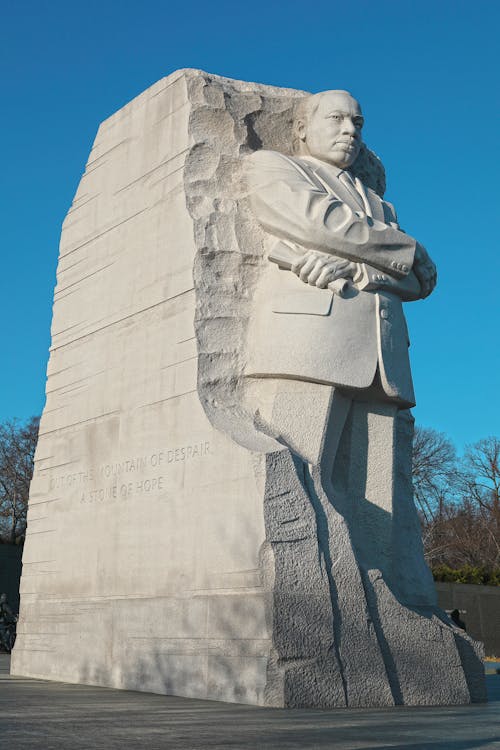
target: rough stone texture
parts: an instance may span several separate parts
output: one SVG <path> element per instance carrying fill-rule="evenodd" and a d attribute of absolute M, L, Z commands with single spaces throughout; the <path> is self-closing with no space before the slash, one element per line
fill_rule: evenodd
<path fill-rule="evenodd" d="M 210 425 L 197 394 L 198 353 L 194 327 L 195 310 L 193 221 L 186 205 L 186 184 L 209 173 L 214 156 L 201 142 L 204 133 L 213 130 L 211 107 L 204 105 L 204 75 L 182 70 L 157 83 L 101 125 L 74 200 L 63 227 L 55 293 L 46 405 L 42 418 L 30 504 L 21 593 L 21 617 L 12 667 L 14 674 L 252 703 L 263 703 L 271 633 L 266 617 L 266 594 L 261 581 L 260 558 L 265 535 L 261 493 L 254 477 L 254 456 Z M 221 142 L 233 139 L 229 121 Z M 221 88 L 213 90 L 224 101 Z"/>
<path fill-rule="evenodd" d="M 372 408 L 362 403 L 352 405 L 343 435 L 329 437 L 341 443 L 332 478 L 317 475 L 282 445 L 297 446 L 298 455 L 319 454 L 326 436 L 315 433 L 313 409 L 326 412 L 329 406 L 320 402 L 329 395 L 315 384 L 244 377 L 248 335 L 255 337 L 248 320 L 255 320 L 254 300 L 265 263 L 265 235 L 260 231 L 242 190 L 241 159 L 249 150 L 263 148 L 289 153 L 294 101 L 288 92 L 254 87 L 255 99 L 234 90 L 234 82 L 222 82 L 226 103 L 207 93 L 222 84 L 212 78 L 204 88 L 219 133 L 230 114 L 234 141 L 221 140 L 203 128 L 204 142 L 213 157 L 211 172 L 199 184 L 187 182 L 188 205 L 194 216 L 198 252 L 195 269 L 198 302 L 196 326 L 200 350 L 199 394 L 211 422 L 251 450 L 266 451 L 264 510 L 267 540 L 274 557 L 271 618 L 273 634 L 265 702 L 290 706 L 364 706 L 406 704 L 464 703 L 485 698 L 479 645 L 455 632 L 437 608 L 433 582 L 425 564 L 411 486 L 411 446 L 413 421 L 408 412 L 389 407 Z M 382 164 L 364 147 L 352 171 L 381 195 L 385 185 Z M 276 434 L 268 428 L 271 424 L 280 428 Z M 267 331 L 257 326 L 262 339 Z M 209 118 L 202 108 L 203 124 Z"/>
<path fill-rule="evenodd" d="M 412 424 L 408 415 L 389 422 L 385 413 L 368 414 L 364 439 L 353 438 L 348 415 L 343 436 L 323 435 L 320 440 L 341 440 L 333 478 L 318 475 L 265 430 L 265 403 L 278 410 L 285 431 L 294 389 L 270 382 L 264 387 L 243 377 L 246 338 L 253 297 L 265 261 L 263 237 L 248 206 L 241 180 L 241 156 L 261 147 L 288 151 L 294 104 L 304 93 L 230 80 L 187 69 L 163 79 L 102 124 L 62 232 L 47 388 L 31 494 L 21 593 L 21 617 L 12 664 L 13 674 L 276 706 L 375 706 L 405 704 L 464 703 L 485 698 L 474 642 L 456 631 L 436 608 L 423 559 L 407 473 Z M 383 167 L 366 148 L 355 165 L 358 176 L 381 194 L 385 186 Z M 359 466 L 377 458 L 377 446 L 393 442 L 396 462 L 360 485 Z M 303 442 L 319 440 L 308 428 L 309 411 L 297 412 Z M 319 411 L 328 406 L 310 389 Z M 254 410 L 256 392 L 264 414 Z"/>
<path fill-rule="evenodd" d="M 242 409 L 248 387 L 244 377 L 247 330 L 256 285 L 267 261 L 264 256 L 265 239 L 256 222 L 247 199 L 242 173 L 242 157 L 261 148 L 290 153 L 294 105 L 305 92 L 231 80 L 204 74 L 190 78 L 191 113 L 189 125 L 191 134 L 196 142 L 186 160 L 185 183 L 187 204 L 194 221 L 195 239 L 198 251 L 195 261 L 194 276 L 197 293 L 196 329 L 199 347 L 199 368 L 198 387 L 201 401 L 212 423 L 248 447 L 266 450 L 272 446 L 259 431 L 252 430 L 248 410 Z M 382 194 L 385 189 L 385 174 L 381 161 L 364 145 L 355 165 L 355 173 L 370 187 Z"/>

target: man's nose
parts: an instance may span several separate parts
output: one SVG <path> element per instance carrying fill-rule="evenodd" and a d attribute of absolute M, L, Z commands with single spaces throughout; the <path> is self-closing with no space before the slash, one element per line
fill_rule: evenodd
<path fill-rule="evenodd" d="M 343 120 L 343 133 L 351 135 L 356 135 L 357 133 L 357 129 L 354 123 L 350 117 L 345 117 Z"/>

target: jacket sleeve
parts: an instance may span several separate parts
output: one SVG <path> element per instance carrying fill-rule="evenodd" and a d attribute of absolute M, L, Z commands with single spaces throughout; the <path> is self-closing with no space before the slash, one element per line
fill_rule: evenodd
<path fill-rule="evenodd" d="M 263 228 L 280 238 L 291 240 L 308 249 L 315 249 L 359 262 L 366 262 L 397 277 L 406 276 L 412 268 L 416 241 L 399 229 L 352 210 L 349 206 L 314 183 L 300 167 L 285 156 L 276 152 L 261 150 L 245 158 L 244 174 L 253 212 Z"/>

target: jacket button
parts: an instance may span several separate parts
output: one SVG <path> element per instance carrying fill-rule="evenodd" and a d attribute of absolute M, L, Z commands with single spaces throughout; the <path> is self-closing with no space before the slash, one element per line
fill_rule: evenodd
<path fill-rule="evenodd" d="M 389 313 L 386 309 L 382 309 L 380 312 L 380 317 L 383 319 L 388 319 L 389 315 Z"/>
<path fill-rule="evenodd" d="M 397 266 L 397 265 L 396 261 L 392 261 L 391 263 L 391 267 L 396 268 Z"/>
<path fill-rule="evenodd" d="M 406 273 L 408 270 L 408 269 L 407 265 L 403 264 L 401 268 L 402 271 Z"/>

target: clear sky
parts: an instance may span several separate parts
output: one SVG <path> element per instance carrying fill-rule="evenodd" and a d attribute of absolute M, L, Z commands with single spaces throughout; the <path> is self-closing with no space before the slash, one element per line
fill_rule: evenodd
<path fill-rule="evenodd" d="M 3 150 L 0 203 L 2 216 L 1 318 L 3 322 L 4 364 L 0 371 L 0 420 L 40 413 L 43 406 L 52 299 L 61 224 L 73 198 L 99 123 L 157 80 L 179 68 L 192 67 L 235 78 L 313 91 L 335 88 L 349 89 L 361 102 L 365 116 L 365 142 L 381 156 L 387 171 L 387 198 L 396 205 L 402 227 L 423 242 L 439 267 L 437 292 L 426 301 L 406 306 L 412 341 L 412 361 L 418 405 L 414 412 L 418 423 L 449 433 L 459 446 L 499 432 L 499 212 L 498 105 L 500 3 L 496 0 L 358 0 L 354 2 L 277 0 L 226 1 L 90 0 L 80 3 L 58 0 L 4 0 L 0 36 L 1 85 L 3 110 L 0 127 Z"/>

